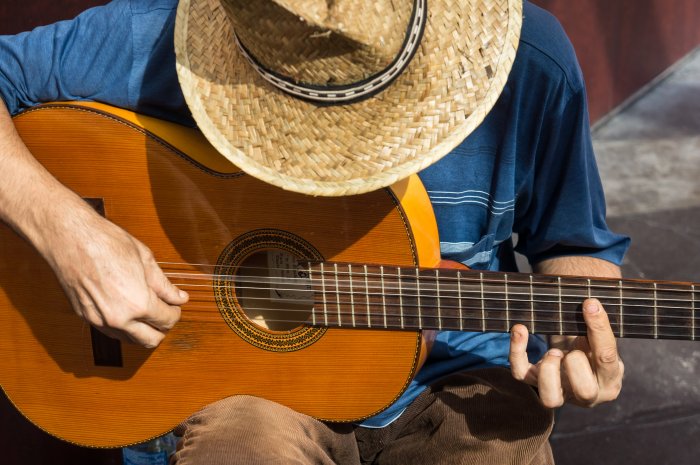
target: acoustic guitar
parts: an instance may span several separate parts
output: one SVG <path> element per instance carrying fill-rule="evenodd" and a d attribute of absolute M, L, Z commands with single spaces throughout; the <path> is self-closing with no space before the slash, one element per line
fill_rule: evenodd
<path fill-rule="evenodd" d="M 182 307 L 182 318 L 157 349 L 149 350 L 104 337 L 76 316 L 49 267 L 30 245 L 4 225 L 0 225 L 0 385 L 14 405 L 36 426 L 66 441 L 94 447 L 118 447 L 161 435 L 209 403 L 234 394 L 261 396 L 326 421 L 356 421 L 380 412 L 399 397 L 422 364 L 432 330 L 505 332 L 518 321 L 539 334 L 586 334 L 579 306 L 585 297 L 595 296 L 604 302 L 617 336 L 697 340 L 696 284 L 470 271 L 440 260 L 436 225 L 428 197 L 415 175 L 387 189 L 352 197 L 316 198 L 283 191 L 248 176 L 223 159 L 197 131 L 100 104 L 46 104 L 16 116 L 16 127 L 35 156 L 54 176 L 89 202 L 96 210 L 148 245 L 172 282 L 190 293 L 190 302 Z"/>

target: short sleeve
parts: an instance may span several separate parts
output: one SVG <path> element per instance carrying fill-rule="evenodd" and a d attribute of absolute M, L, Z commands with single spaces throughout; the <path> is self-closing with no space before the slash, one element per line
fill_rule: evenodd
<path fill-rule="evenodd" d="M 532 264 L 556 256 L 583 255 L 595 257 L 620 264 L 629 244 L 629 238 L 614 233 L 607 227 L 605 199 L 592 145 L 585 91 L 583 87 L 573 90 L 564 83 L 554 89 L 548 99 L 546 112 L 542 124 L 527 197 L 529 201 L 527 208 L 515 221 L 514 229 L 519 235 L 516 250 L 526 256 Z"/>

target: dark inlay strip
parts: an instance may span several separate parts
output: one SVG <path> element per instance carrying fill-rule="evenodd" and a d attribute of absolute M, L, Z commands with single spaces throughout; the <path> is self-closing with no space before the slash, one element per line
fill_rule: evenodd
<path fill-rule="evenodd" d="M 120 341 L 105 335 L 91 326 L 91 339 L 94 364 L 97 366 L 123 367 L 121 345 Z M 104 200 L 100 198 L 84 198 L 85 201 L 97 211 L 100 215 L 105 216 Z"/>

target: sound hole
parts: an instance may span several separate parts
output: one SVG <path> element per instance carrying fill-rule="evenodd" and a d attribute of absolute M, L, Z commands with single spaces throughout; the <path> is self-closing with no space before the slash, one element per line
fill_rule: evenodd
<path fill-rule="evenodd" d="M 275 249 L 257 251 L 245 258 L 237 269 L 235 277 L 235 292 L 238 302 L 248 319 L 256 325 L 264 329 L 274 331 L 292 331 L 309 320 L 313 305 L 313 294 L 310 281 L 305 267 L 299 264 L 299 259 L 286 251 Z"/>

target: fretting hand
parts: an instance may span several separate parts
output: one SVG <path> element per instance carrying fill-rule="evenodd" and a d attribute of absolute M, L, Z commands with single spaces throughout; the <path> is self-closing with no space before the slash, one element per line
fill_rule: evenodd
<path fill-rule="evenodd" d="M 583 312 L 588 331 L 588 336 L 570 337 L 559 339 L 537 364 L 529 363 L 526 351 L 528 336 L 528 328 L 519 324 L 514 326 L 511 331 L 510 361 L 512 374 L 515 378 L 538 388 L 542 404 L 550 408 L 560 407 L 566 402 L 585 407 L 591 407 L 617 398 L 621 389 L 624 370 L 624 365 L 618 354 L 616 340 L 607 315 L 599 301 L 595 299 L 587 299 L 583 305 Z"/>

